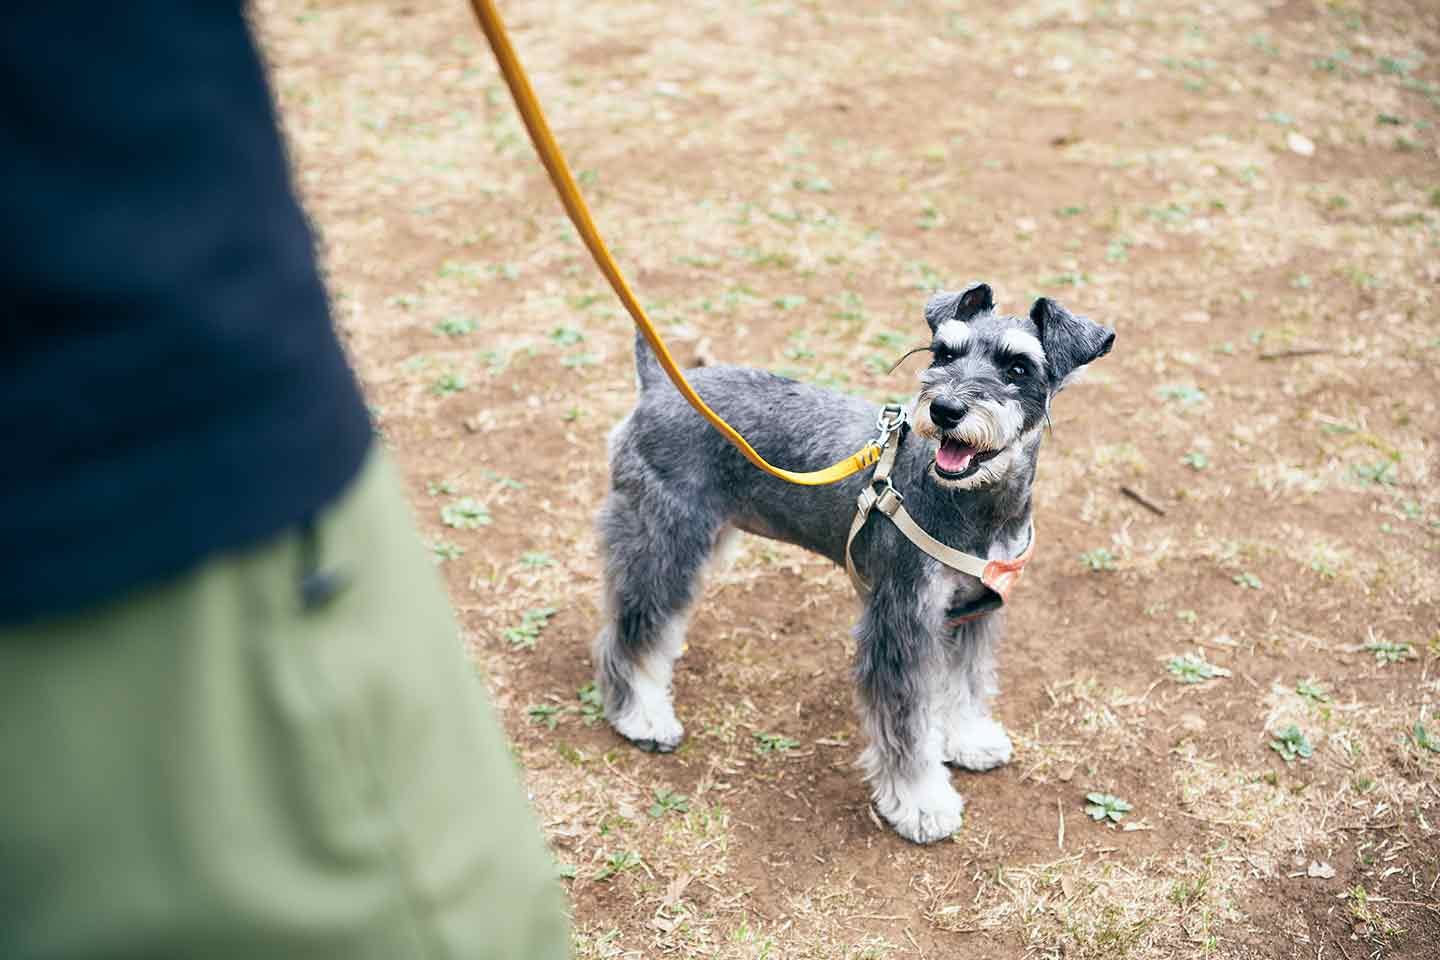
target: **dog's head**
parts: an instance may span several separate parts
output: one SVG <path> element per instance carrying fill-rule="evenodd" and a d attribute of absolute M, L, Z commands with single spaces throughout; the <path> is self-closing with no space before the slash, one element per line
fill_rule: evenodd
<path fill-rule="evenodd" d="M 1113 330 L 1072 314 L 1046 297 L 1036 301 L 1027 318 L 996 314 L 990 286 L 978 283 L 959 293 L 940 293 L 929 300 L 924 312 L 932 333 L 931 364 L 919 375 L 922 386 L 912 414 L 913 429 L 940 445 L 932 469 L 940 484 L 963 489 L 976 488 L 1002 479 L 1023 458 L 1022 453 L 1046 420 L 1050 400 L 1081 368 L 1110 351 L 1116 335 Z"/>

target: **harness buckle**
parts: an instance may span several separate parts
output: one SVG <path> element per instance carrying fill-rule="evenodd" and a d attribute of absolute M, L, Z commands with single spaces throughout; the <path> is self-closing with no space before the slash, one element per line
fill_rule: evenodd
<path fill-rule="evenodd" d="M 874 507 L 887 516 L 893 517 L 904 501 L 903 495 L 888 480 L 884 480 L 884 486 L 879 490 Z"/>

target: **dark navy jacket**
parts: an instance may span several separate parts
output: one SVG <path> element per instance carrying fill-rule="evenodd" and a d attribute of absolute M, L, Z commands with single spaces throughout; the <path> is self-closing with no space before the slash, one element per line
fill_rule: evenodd
<path fill-rule="evenodd" d="M 269 91 L 238 2 L 14 0 L 0 16 L 0 624 L 74 612 L 178 575 L 211 555 L 261 542 L 315 513 L 343 491 L 365 457 L 371 436 L 365 405 L 333 332 L 306 222 L 293 195 Z"/>

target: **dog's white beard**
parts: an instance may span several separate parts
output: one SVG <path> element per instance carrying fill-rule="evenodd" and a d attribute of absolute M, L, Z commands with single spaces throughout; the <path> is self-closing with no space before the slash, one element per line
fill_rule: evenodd
<path fill-rule="evenodd" d="M 950 431 L 942 431 L 930 416 L 929 403 L 917 403 L 912 413 L 912 425 L 920 435 L 939 442 L 946 434 L 982 450 L 1002 450 L 999 454 L 979 465 L 975 473 L 962 479 L 938 477 L 939 482 L 955 489 L 969 490 L 994 483 L 1003 479 L 1014 465 L 1018 449 L 1026 442 L 1029 434 L 1022 434 L 1023 414 L 1017 403 L 988 400 L 974 402 L 961 422 Z"/>

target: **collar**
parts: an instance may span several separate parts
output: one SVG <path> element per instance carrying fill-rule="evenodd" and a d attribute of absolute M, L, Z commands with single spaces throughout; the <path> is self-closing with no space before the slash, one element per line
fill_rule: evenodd
<path fill-rule="evenodd" d="M 887 517 L 912 544 L 945 566 L 976 578 L 987 588 L 988 593 L 974 603 L 947 612 L 946 625 L 963 623 L 994 611 L 1004 605 L 1034 553 L 1035 533 L 1032 523 L 1028 542 L 1021 554 L 1010 560 L 986 559 L 954 549 L 932 537 L 916 523 L 903 506 L 903 497 L 890 480 L 901 442 L 909 427 L 902 407 L 891 403 L 882 409 L 877 425 L 879 435 L 876 441 L 882 451 L 869 484 L 861 491 L 845 548 L 846 569 L 857 592 L 862 598 L 869 595 L 871 588 L 859 573 L 853 561 L 852 543 L 872 513 L 877 511 Z"/>

